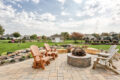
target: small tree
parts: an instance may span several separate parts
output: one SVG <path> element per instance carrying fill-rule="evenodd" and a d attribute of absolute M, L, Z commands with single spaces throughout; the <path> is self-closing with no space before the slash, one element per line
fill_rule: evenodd
<path fill-rule="evenodd" d="M 75 41 L 73 42 L 77 43 L 77 40 L 83 39 L 82 38 L 84 35 L 80 33 L 76 32 L 74 32 L 71 34 L 71 38 Z"/>
<path fill-rule="evenodd" d="M 47 37 L 43 35 L 42 38 L 44 40 L 48 39 L 47 38 Z"/>
<path fill-rule="evenodd" d="M 30 36 L 30 39 L 37 39 L 37 36 L 38 35 L 34 34 Z"/>
<path fill-rule="evenodd" d="M 100 35 L 103 36 L 109 36 L 109 33 L 104 32 Z"/>
<path fill-rule="evenodd" d="M 61 34 L 64 38 L 66 40 L 67 38 L 68 40 L 70 36 L 68 32 L 62 32 Z"/>
<path fill-rule="evenodd" d="M 42 37 L 43 42 L 47 40 L 47 38 L 44 34 Z"/>
<path fill-rule="evenodd" d="M 21 36 L 19 32 L 14 32 L 13 35 L 16 39 L 17 38 Z"/>
<path fill-rule="evenodd" d="M 118 37 L 120 41 L 120 34 L 118 34 Z"/>
<path fill-rule="evenodd" d="M 119 36 L 116 32 L 115 34 L 112 34 L 113 40 L 119 40 Z"/>
<path fill-rule="evenodd" d="M 96 33 L 93 33 L 92 35 L 99 40 L 100 39 L 100 35 Z"/>
<path fill-rule="evenodd" d="M 105 40 L 109 40 L 111 43 L 112 41 L 111 37 L 108 36 L 103 39 Z"/>
<path fill-rule="evenodd" d="M 3 35 L 5 30 L 6 29 L 2 29 L 4 28 L 0 25 L 0 35 Z"/>

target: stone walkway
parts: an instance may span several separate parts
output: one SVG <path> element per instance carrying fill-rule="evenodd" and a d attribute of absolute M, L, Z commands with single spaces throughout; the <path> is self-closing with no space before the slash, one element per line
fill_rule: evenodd
<path fill-rule="evenodd" d="M 94 70 L 91 69 L 91 67 L 85 68 L 79 68 L 71 66 L 67 64 L 67 55 L 65 54 L 60 54 L 58 58 L 55 60 L 50 62 L 52 63 L 48 66 L 47 65 L 45 70 L 39 69 L 33 69 L 32 66 L 33 59 L 31 59 L 21 62 L 13 64 L 2 66 L 0 66 L 0 80 L 120 80 L 120 75 L 117 75 L 113 73 L 110 71 L 106 70 L 102 68 L 98 68 Z M 116 62 L 116 64 L 119 68 L 120 66 L 120 61 Z M 120 71 L 120 68 L 119 69 Z"/>

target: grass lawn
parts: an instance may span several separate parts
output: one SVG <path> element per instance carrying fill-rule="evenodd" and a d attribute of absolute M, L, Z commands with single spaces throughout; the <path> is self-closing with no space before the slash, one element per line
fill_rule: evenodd
<path fill-rule="evenodd" d="M 0 40 L 0 54 L 7 52 L 11 52 L 22 49 L 28 48 L 32 45 L 36 45 L 40 47 L 44 46 L 44 43 L 42 42 L 33 42 L 19 43 L 8 43 L 8 40 Z M 89 45 L 87 46 L 99 49 L 105 49 L 105 50 L 109 49 L 110 45 Z M 66 44 L 73 44 L 74 41 L 70 40 L 67 41 L 63 42 L 65 43 L 48 43 L 51 45 L 55 45 L 55 44 L 59 45 Z M 120 45 L 118 45 L 119 50 L 120 49 Z M 78 44 L 76 45 L 80 45 L 82 44 Z M 120 53 L 120 50 L 119 51 Z"/>

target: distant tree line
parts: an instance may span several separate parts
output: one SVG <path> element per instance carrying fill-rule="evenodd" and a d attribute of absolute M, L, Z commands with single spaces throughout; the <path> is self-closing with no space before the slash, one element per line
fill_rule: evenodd
<path fill-rule="evenodd" d="M 120 33 L 116 33 L 112 32 L 112 35 L 110 31 L 110 33 L 104 32 L 100 34 L 97 33 L 89 34 L 93 36 L 98 40 L 102 40 L 100 39 L 104 36 L 103 40 L 110 40 L 108 41 L 116 40 L 120 40 Z M 70 33 L 66 32 L 61 32 L 60 34 L 64 39 L 65 40 L 74 40 L 76 44 L 77 42 L 77 40 L 85 40 L 84 36 L 87 34 L 83 34 L 79 32 L 74 32 Z M 50 40 L 50 37 L 44 36 L 46 35 L 39 36 L 36 34 L 32 34 L 31 36 L 30 34 L 30 39 L 33 40 L 39 40 L 37 41 L 41 40 L 46 41 L 46 40 Z M 21 34 L 19 32 L 15 32 L 11 34 L 16 38 L 21 37 Z M 2 36 L 4 34 L 5 30 L 1 24 L 0 26 L 0 35 Z M 88 39 L 89 41 L 89 38 L 85 38 Z M 25 39 L 24 37 L 23 39 Z"/>

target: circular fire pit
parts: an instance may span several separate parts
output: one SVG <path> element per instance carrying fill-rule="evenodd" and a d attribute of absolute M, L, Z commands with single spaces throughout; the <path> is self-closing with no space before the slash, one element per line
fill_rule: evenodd
<path fill-rule="evenodd" d="M 78 67 L 89 67 L 91 64 L 91 56 L 88 54 L 85 55 L 87 56 L 75 56 L 71 54 L 73 53 L 68 53 L 67 58 L 67 63 L 73 66 Z"/>

